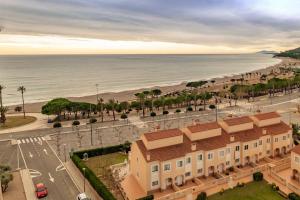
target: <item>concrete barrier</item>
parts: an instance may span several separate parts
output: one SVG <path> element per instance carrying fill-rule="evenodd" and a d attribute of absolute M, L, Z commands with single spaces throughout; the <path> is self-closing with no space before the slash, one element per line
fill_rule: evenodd
<path fill-rule="evenodd" d="M 0 200 L 3 200 L 2 189 L 0 187 Z"/>
<path fill-rule="evenodd" d="M 30 173 L 28 169 L 22 169 L 24 170 L 20 170 L 20 174 L 22 179 L 24 189 L 26 198 L 28 200 L 37 200 L 35 193 L 35 189 L 32 179 L 30 175 Z"/>

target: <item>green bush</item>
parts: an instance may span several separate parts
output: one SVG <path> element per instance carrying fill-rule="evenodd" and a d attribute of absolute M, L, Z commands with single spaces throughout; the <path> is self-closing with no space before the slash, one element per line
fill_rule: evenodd
<path fill-rule="evenodd" d="M 163 110 L 163 115 L 168 115 L 169 113 L 169 111 L 165 110 L 164 112 Z"/>
<path fill-rule="evenodd" d="M 156 113 L 155 112 L 151 112 L 150 115 L 151 117 L 155 117 L 156 115 Z"/>
<path fill-rule="evenodd" d="M 259 172 L 255 172 L 253 175 L 253 180 L 256 181 L 262 181 L 263 179 L 263 173 Z"/>
<path fill-rule="evenodd" d="M 89 182 L 98 194 L 105 200 L 116 200 L 116 199 L 103 183 L 97 177 L 92 170 L 90 170 L 80 158 L 78 155 L 74 154 L 73 155 L 71 158 L 74 163 L 81 172 L 83 175 L 83 168 L 85 168 L 85 177 Z"/>
<path fill-rule="evenodd" d="M 187 111 L 193 111 L 193 109 L 190 105 L 187 109 Z"/>
<path fill-rule="evenodd" d="M 295 193 L 291 193 L 289 194 L 288 195 L 288 199 L 291 200 L 300 200 L 300 196 Z"/>
<path fill-rule="evenodd" d="M 177 110 L 174 112 L 179 113 L 182 111 L 180 109 L 175 109 Z"/>
<path fill-rule="evenodd" d="M 196 200 L 206 200 L 207 199 L 207 195 L 206 192 L 202 192 L 199 194 L 198 195 Z"/>
<path fill-rule="evenodd" d="M 153 200 L 154 198 L 154 196 L 153 195 L 149 195 L 138 199 L 136 200 Z"/>
<path fill-rule="evenodd" d="M 76 126 L 80 125 L 80 121 L 76 120 L 72 122 L 73 127 L 74 126 Z"/>
<path fill-rule="evenodd" d="M 91 149 L 87 150 L 80 151 L 73 153 L 75 154 L 81 159 L 83 159 L 83 154 L 86 153 L 88 154 L 88 157 L 93 157 L 108 154 L 123 151 L 127 151 L 127 153 L 130 149 L 130 144 L 129 146 L 126 142 L 125 144 L 122 144 L 108 147 L 100 148 Z"/>
<path fill-rule="evenodd" d="M 211 109 L 215 109 L 216 107 L 216 106 L 212 104 L 213 105 L 209 105 L 210 110 Z"/>
<path fill-rule="evenodd" d="M 62 124 L 60 122 L 56 122 L 53 124 L 53 128 L 58 128 L 62 127 Z"/>

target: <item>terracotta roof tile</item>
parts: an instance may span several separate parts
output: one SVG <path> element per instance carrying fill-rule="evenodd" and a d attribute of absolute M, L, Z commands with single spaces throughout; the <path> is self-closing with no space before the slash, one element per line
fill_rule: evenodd
<path fill-rule="evenodd" d="M 280 118 L 281 116 L 276 112 L 269 112 L 267 113 L 263 113 L 254 115 L 254 117 L 258 119 L 259 120 L 263 120 L 275 118 Z"/>
<path fill-rule="evenodd" d="M 294 147 L 291 151 L 295 153 L 300 155 L 300 145 L 298 145 Z"/>
<path fill-rule="evenodd" d="M 207 123 L 200 124 L 189 126 L 187 127 L 191 133 L 201 132 L 214 129 L 220 128 L 220 125 L 216 122 L 211 122 Z"/>
<path fill-rule="evenodd" d="M 181 130 L 177 129 L 171 129 L 167 130 L 163 130 L 155 132 L 146 133 L 144 134 L 145 138 L 149 141 L 152 141 L 162 139 L 178 136 L 183 135 L 183 132 Z"/>
<path fill-rule="evenodd" d="M 239 117 L 230 119 L 223 120 L 226 124 L 230 126 L 234 126 L 236 125 L 248 123 L 253 122 L 250 117 L 246 116 L 241 116 L 243 117 Z"/>

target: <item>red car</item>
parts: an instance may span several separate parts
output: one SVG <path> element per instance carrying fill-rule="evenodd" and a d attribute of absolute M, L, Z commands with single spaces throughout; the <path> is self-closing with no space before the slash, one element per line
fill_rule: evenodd
<path fill-rule="evenodd" d="M 47 196 L 48 194 L 47 187 L 44 187 L 46 186 L 42 183 L 38 183 L 37 185 L 36 183 L 36 194 L 37 198 L 42 198 Z"/>

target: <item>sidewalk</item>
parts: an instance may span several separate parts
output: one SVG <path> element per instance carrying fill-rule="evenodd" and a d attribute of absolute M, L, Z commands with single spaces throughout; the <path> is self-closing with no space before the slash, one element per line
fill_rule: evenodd
<path fill-rule="evenodd" d="M 71 160 L 70 160 L 65 163 L 65 166 L 69 173 L 71 177 L 74 181 L 78 188 L 80 192 L 83 192 L 84 188 L 84 183 L 83 178 L 84 178 L 80 171 L 78 169 L 73 163 Z M 85 180 L 85 192 L 91 199 L 92 200 L 102 200 L 102 199 L 93 188 L 88 181 L 89 180 Z"/>
<path fill-rule="evenodd" d="M 20 174 L 22 179 L 24 189 L 26 197 L 27 200 L 35 200 L 37 199 L 35 193 L 35 188 L 31 177 L 28 169 L 23 169 L 25 170 L 20 170 Z"/>

